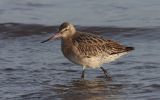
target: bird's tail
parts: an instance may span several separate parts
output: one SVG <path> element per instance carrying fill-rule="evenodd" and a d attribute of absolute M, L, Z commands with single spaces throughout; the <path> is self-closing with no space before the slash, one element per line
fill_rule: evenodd
<path fill-rule="evenodd" d="M 134 47 L 126 47 L 126 51 L 130 51 L 134 50 Z"/>

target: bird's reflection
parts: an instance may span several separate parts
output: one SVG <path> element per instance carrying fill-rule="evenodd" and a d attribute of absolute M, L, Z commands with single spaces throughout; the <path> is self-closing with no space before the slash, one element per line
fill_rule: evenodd
<path fill-rule="evenodd" d="M 61 98 L 64 100 L 107 100 L 105 99 L 110 100 L 114 100 L 112 99 L 117 100 L 115 99 L 119 100 L 118 95 L 119 94 L 121 89 L 122 89 L 122 85 L 120 84 L 118 84 L 104 80 L 100 79 L 97 79 L 93 80 L 78 80 L 74 81 L 76 80 L 69 82 L 72 84 L 69 86 L 59 86 L 59 93 L 56 94 L 60 94 L 57 96 Z"/>

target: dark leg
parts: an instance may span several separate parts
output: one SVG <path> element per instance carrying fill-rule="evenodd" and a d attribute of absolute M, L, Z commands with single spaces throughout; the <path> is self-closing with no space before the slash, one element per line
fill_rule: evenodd
<path fill-rule="evenodd" d="M 107 73 L 107 69 L 106 71 L 103 67 L 100 67 L 104 73 L 107 79 L 112 80 L 111 76 Z"/>
<path fill-rule="evenodd" d="M 82 74 L 81 75 L 81 79 L 85 79 L 84 78 L 85 67 L 83 67 Z"/>

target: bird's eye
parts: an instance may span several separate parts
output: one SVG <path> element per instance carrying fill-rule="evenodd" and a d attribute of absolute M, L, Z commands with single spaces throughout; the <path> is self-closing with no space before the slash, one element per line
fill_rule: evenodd
<path fill-rule="evenodd" d="M 63 30 L 65 31 L 69 30 L 67 29 Z"/>
<path fill-rule="evenodd" d="M 69 29 L 64 29 L 63 32 L 67 31 Z"/>

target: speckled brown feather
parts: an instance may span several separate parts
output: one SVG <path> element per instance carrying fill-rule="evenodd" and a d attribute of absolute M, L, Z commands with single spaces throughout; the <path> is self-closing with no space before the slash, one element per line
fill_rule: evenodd
<path fill-rule="evenodd" d="M 100 54 L 104 54 L 105 53 L 107 55 L 111 55 L 120 53 L 125 52 L 127 52 L 127 50 L 125 46 L 121 45 L 120 44 L 116 42 L 111 40 L 107 40 L 101 37 L 94 34 L 82 32 L 77 32 L 76 36 L 74 36 L 74 38 L 72 40 L 73 43 L 77 48 L 81 55 L 88 56 L 88 57 L 92 56 L 96 56 Z"/>

